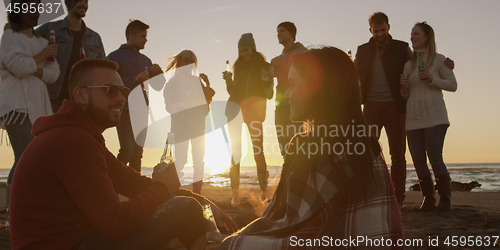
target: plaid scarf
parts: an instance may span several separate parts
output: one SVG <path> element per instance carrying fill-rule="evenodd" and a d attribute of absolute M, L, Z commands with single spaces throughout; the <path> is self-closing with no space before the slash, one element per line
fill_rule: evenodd
<path fill-rule="evenodd" d="M 306 166 L 315 169 L 307 174 L 297 172 L 298 165 L 294 170 L 286 159 L 283 168 L 282 177 L 272 201 L 261 217 L 233 235 L 227 238 L 216 249 L 259 249 L 263 250 L 303 248 L 316 249 L 330 249 L 333 245 L 316 245 L 308 247 L 299 247 L 293 239 L 321 239 L 325 236 L 342 240 L 360 236 L 372 239 L 391 239 L 394 245 L 398 239 L 403 239 L 403 230 L 400 212 L 396 201 L 392 184 L 387 168 L 382 156 L 378 156 L 374 162 L 373 173 L 374 179 L 365 198 L 350 197 L 341 193 L 335 183 L 335 172 L 332 167 L 332 163 L 324 162 L 319 162 L 314 166 Z M 363 244 L 351 245 L 343 247 L 350 249 L 363 248 Z M 349 166 L 342 163 L 348 176 L 351 171 Z M 403 249 L 396 247 L 389 247 L 386 249 Z"/>

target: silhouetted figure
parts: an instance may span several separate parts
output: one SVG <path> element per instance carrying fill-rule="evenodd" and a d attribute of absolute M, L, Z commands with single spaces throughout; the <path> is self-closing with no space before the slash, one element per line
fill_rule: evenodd
<path fill-rule="evenodd" d="M 405 64 L 404 72 L 401 76 L 401 94 L 407 101 L 406 130 L 409 148 L 417 174 L 424 199 L 420 209 L 426 211 L 434 210 L 440 212 L 445 212 L 451 210 L 451 179 L 443 158 L 442 153 L 446 131 L 450 124 L 448 118 L 447 111 L 443 97 L 442 90 L 454 92 L 457 90 L 457 83 L 453 72 L 442 63 L 447 59 L 442 55 L 437 53 L 434 30 L 426 22 L 415 24 L 410 35 L 414 50 L 410 61 Z M 440 197 L 439 204 L 436 209 L 435 190 L 431 174 L 427 166 L 427 157 L 429 158 L 436 180 Z"/>
<path fill-rule="evenodd" d="M 193 177 L 193 192 L 200 194 L 202 186 L 204 173 L 205 139 L 205 118 L 209 111 L 209 105 L 215 92 L 210 86 L 208 75 L 202 74 L 196 77 L 197 57 L 191 50 L 184 50 L 168 59 L 171 62 L 165 71 L 174 70 L 172 77 L 166 84 L 164 92 L 166 110 L 171 114 L 171 130 L 175 135 L 175 164 L 179 173 L 187 162 L 189 141 L 191 142 L 192 156 L 194 172 Z M 201 80 L 205 82 L 207 86 L 204 86 Z"/>
<path fill-rule="evenodd" d="M 98 33 L 87 27 L 83 19 L 86 15 L 88 7 L 88 0 L 65 0 L 64 2 L 68 11 L 67 17 L 62 20 L 44 24 L 35 31 L 43 37 L 49 40 L 51 30 L 55 31 L 56 40 L 55 41 L 58 46 L 58 52 L 56 59 L 59 64 L 61 73 L 58 79 L 53 84 L 48 85 L 48 89 L 53 112 L 56 113 L 61 106 L 64 99 L 69 99 L 70 95 L 68 90 L 69 82 L 69 76 L 72 66 L 77 62 L 82 59 L 81 50 L 83 49 L 86 58 L 105 58 L 105 53 L 101 38 Z"/>
<path fill-rule="evenodd" d="M 241 144 L 242 122 L 247 125 L 252 141 L 255 163 L 256 161 L 258 179 L 261 191 L 261 200 L 267 200 L 267 192 L 268 176 L 267 165 L 264 154 L 263 139 L 263 132 L 262 123 L 265 119 L 267 98 L 272 98 L 268 91 L 272 91 L 273 81 L 270 71 L 270 66 L 265 60 L 262 54 L 258 53 L 252 33 L 247 33 L 242 35 L 238 43 L 238 48 L 239 56 L 234 65 L 234 81 L 232 78 L 232 73 L 227 71 L 222 72 L 226 83 L 227 90 L 230 95 L 226 112 L 229 122 L 228 126 L 231 140 L 231 147 L 232 155 L 230 172 L 231 186 L 233 194 L 232 201 L 232 206 L 239 206 L 239 186 L 241 151 Z M 237 114 L 241 111 L 242 119 L 238 119 Z"/>
<path fill-rule="evenodd" d="M 118 71 L 125 86 L 132 90 L 137 87 L 140 87 L 145 97 L 146 104 L 148 104 L 147 92 L 147 88 L 143 83 L 151 78 L 153 78 L 150 82 L 152 86 L 159 90 L 164 86 L 165 80 L 162 74 L 163 72 L 158 64 L 153 64 L 151 60 L 146 56 L 138 52 L 145 48 L 149 26 L 138 20 L 133 20 L 128 25 L 125 32 L 126 34 L 127 43 L 120 46 L 120 48 L 110 53 L 107 58 L 110 60 L 115 61 L 120 65 Z M 125 164 L 127 164 L 138 172 L 141 172 L 141 162 L 146 134 L 146 131 L 137 132 L 133 132 L 131 119 L 137 119 L 148 120 L 147 115 L 139 117 L 130 118 L 129 103 L 126 102 L 121 118 L 120 124 L 115 127 L 117 131 L 120 144 L 120 148 L 117 158 Z"/>
<path fill-rule="evenodd" d="M 287 144 L 296 133 L 300 132 L 301 123 L 295 123 L 290 120 L 290 107 L 288 101 L 284 96 L 289 86 L 288 79 L 288 73 L 291 66 L 293 57 L 297 54 L 304 52 L 307 50 L 301 43 L 295 42 L 297 30 L 296 26 L 290 22 L 283 22 L 278 25 L 277 30 L 277 35 L 279 43 L 283 45 L 283 49 L 282 54 L 276 57 L 271 60 L 271 67 L 272 75 L 277 78 L 278 84 L 276 88 L 275 111 L 275 122 L 278 140 L 281 152 L 284 157 Z"/>
<path fill-rule="evenodd" d="M 13 11 L 8 13 L 8 18 L 10 25 L 9 29 L 5 30 L 2 36 L 0 46 L 0 129 L 6 129 L 14 154 L 14 162 L 7 180 L 6 205 L 9 209 L 9 200 L 10 188 L 17 163 L 25 149 L 34 138 L 31 132 L 33 122 L 40 116 L 52 114 L 52 111 L 46 85 L 55 82 L 59 75 L 59 66 L 56 61 L 47 61 L 48 58 L 57 55 L 57 45 L 48 45 L 48 41 L 35 32 L 32 28 L 38 25 L 39 12 L 16 13 Z M 20 1 L 11 1 L 11 4 L 39 4 L 40 0 L 22 0 Z M 9 227 L 7 218 L 7 228 Z"/>
<path fill-rule="evenodd" d="M 336 239 L 347 239 L 361 237 L 391 239 L 393 243 L 403 238 L 403 230 L 401 217 L 386 165 L 381 155 L 381 149 L 376 138 L 369 136 L 361 109 L 361 102 L 356 69 L 348 56 L 336 48 L 327 47 L 313 50 L 295 56 L 289 75 L 290 86 L 285 95 L 289 99 L 291 108 L 291 121 L 308 121 L 308 131 L 295 136 L 287 149 L 280 182 L 270 204 L 259 219 L 254 221 L 240 231 L 225 239 L 217 249 L 295 249 L 300 247 L 298 239 L 316 239 L 320 236 Z M 332 126 L 344 127 L 352 126 L 358 129 L 364 128 L 365 132 L 334 136 Z M 336 247 L 332 241 L 331 245 L 315 245 L 312 249 L 321 248 L 330 249 Z M 403 249 L 403 247 L 386 247 L 380 246 L 376 249 Z M 354 153 L 348 150 L 349 143 L 354 146 Z"/>

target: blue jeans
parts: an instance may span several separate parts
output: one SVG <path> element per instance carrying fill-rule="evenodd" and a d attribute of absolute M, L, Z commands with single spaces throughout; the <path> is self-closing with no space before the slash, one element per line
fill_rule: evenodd
<path fill-rule="evenodd" d="M 178 197 L 180 196 L 169 199 L 161 205 L 157 207 L 156 212 L 142 225 L 136 230 L 124 239 L 116 242 L 110 240 L 100 233 L 96 232 L 88 237 L 77 246 L 74 250 L 93 250 L 116 249 L 161 249 L 171 240 L 178 238 L 186 249 L 190 249 L 192 244 L 197 238 L 205 233 L 203 213 L 201 205 L 194 199 L 189 197 Z"/>
<path fill-rule="evenodd" d="M 11 122 L 7 125 L 5 127 L 7 131 L 9 138 L 11 144 L 13 149 L 15 160 L 11 169 L 8 176 L 7 184 L 11 184 L 16 166 L 22 154 L 28 145 L 34 138 L 34 137 L 31 133 L 32 124 L 27 116 L 23 121 L 24 116 L 29 114 L 10 112 L 9 116 L 13 115 L 14 117 L 12 120 L 16 122 Z M 15 117 L 20 116 L 16 119 Z"/>
<path fill-rule="evenodd" d="M 435 176 L 449 175 L 446 165 L 443 160 L 442 154 L 445 136 L 449 125 L 447 124 L 442 124 L 434 127 L 407 131 L 407 137 L 409 149 L 418 178 L 421 179 L 431 175 L 431 174 L 427 166 L 427 157 L 428 157 Z"/>
<path fill-rule="evenodd" d="M 120 146 L 119 152 L 116 158 L 125 164 L 127 164 L 138 172 L 141 172 L 141 161 L 143 153 L 143 147 L 139 146 L 136 142 L 134 135 L 130 118 L 130 113 L 128 109 L 123 109 L 120 121 L 120 124 L 116 128 L 119 140 Z"/>

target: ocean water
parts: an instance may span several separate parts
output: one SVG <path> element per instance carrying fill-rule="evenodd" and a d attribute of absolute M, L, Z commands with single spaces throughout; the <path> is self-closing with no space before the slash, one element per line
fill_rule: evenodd
<path fill-rule="evenodd" d="M 500 192 L 500 163 L 490 163 L 486 164 L 447 164 L 448 170 L 453 181 L 467 183 L 473 181 L 479 182 L 482 186 L 474 189 L 470 192 Z M 212 169 L 205 167 L 204 185 L 223 187 L 230 187 L 229 171 L 219 174 L 210 174 Z M 240 174 L 240 187 L 259 187 L 257 178 L 256 167 L 241 167 Z M 268 170 L 270 175 L 269 180 L 269 185 L 278 185 L 281 171 L 281 166 L 268 166 Z M 414 185 L 417 181 L 417 177 L 413 165 L 407 164 L 407 171 L 406 190 L 409 190 L 410 186 Z M 186 166 L 183 171 L 184 172 L 183 183 L 188 184 L 192 182 L 193 171 L 192 167 Z M 10 169 L 0 169 L 0 182 L 5 182 L 9 173 Z M 151 177 L 153 168 L 143 167 L 141 172 L 145 175 Z"/>

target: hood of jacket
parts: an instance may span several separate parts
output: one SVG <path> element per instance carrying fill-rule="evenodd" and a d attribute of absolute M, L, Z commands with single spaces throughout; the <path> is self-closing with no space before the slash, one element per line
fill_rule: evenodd
<path fill-rule="evenodd" d="M 80 105 L 70 101 L 64 99 L 63 105 L 56 114 L 46 116 L 42 116 L 36 119 L 32 127 L 32 133 L 35 137 L 45 132 L 53 129 L 64 128 L 70 127 L 81 128 L 85 130 L 91 134 L 100 144 L 104 145 L 105 141 L 100 130 L 90 116 Z"/>

